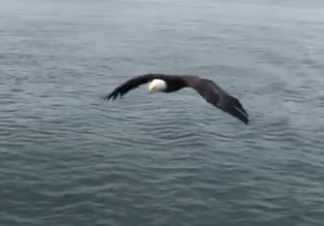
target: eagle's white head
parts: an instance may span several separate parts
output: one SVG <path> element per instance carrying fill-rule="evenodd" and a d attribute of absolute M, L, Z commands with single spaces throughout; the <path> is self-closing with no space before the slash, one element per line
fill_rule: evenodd
<path fill-rule="evenodd" d="M 163 80 L 159 79 L 155 79 L 149 84 L 148 89 L 150 93 L 152 93 L 164 91 L 167 87 L 167 83 Z"/>

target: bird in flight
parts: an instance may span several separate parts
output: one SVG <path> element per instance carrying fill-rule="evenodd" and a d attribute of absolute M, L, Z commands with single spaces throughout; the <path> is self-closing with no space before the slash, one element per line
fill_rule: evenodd
<path fill-rule="evenodd" d="M 197 76 L 193 75 L 177 75 L 161 74 L 151 73 L 149 74 L 139 75 L 129 79 L 115 88 L 111 93 L 104 97 L 104 99 L 109 100 L 115 100 L 118 96 L 122 97 L 126 94 L 131 90 L 136 88 L 144 84 L 149 83 L 148 87 L 149 93 L 161 92 L 164 93 L 172 93 L 180 90 L 184 88 L 191 88 L 198 92 L 201 96 L 206 102 L 231 115 L 247 125 L 249 123 L 248 114 L 238 99 L 228 93 L 213 81 L 209 79 L 201 78 Z"/>

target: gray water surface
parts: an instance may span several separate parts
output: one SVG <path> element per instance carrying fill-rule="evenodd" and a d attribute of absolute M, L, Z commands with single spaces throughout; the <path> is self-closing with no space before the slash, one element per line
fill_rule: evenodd
<path fill-rule="evenodd" d="M 0 226 L 88 225 L 131 226 L 239 225 L 322 226 L 324 221 L 324 47 L 324 3 L 320 1 L 284 1 L 266 0 L 262 1 L 180 0 L 69 1 L 39 0 L 24 1 L 16 0 L 1 0 L 0 17 Z M 148 95 L 146 85 L 131 92 L 124 99 L 113 102 L 102 102 L 101 98 L 126 79 L 149 72 L 180 74 L 195 74 L 212 79 L 229 92 L 239 98 L 250 115 L 250 125 L 246 126 L 234 118 L 207 104 L 195 91 L 187 89 L 171 95 L 160 94 Z"/>

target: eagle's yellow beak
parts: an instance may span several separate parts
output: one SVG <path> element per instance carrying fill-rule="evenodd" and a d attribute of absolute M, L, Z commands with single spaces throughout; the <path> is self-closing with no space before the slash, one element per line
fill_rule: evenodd
<path fill-rule="evenodd" d="M 149 93 L 153 93 L 157 91 L 157 86 L 153 83 L 154 84 L 150 83 L 148 89 L 149 87 Z"/>
<path fill-rule="evenodd" d="M 157 89 L 156 90 L 156 86 L 153 86 L 149 88 L 149 93 L 155 93 Z"/>

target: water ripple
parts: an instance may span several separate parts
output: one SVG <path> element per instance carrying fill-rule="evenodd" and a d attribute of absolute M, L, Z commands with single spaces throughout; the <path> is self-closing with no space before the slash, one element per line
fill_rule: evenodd
<path fill-rule="evenodd" d="M 313 2 L 280 2 L 275 7 L 268 2 L 234 2 L 205 0 L 201 2 L 183 1 L 136 1 L 54 2 L 25 2 L 5 0 L 1 7 L 0 74 L 0 225 L 216 225 L 291 225 L 320 225 L 323 221 L 324 124 L 321 118 L 324 112 L 322 27 L 323 19 L 321 8 Z M 212 79 L 241 100 L 250 115 L 251 123 L 247 126 L 225 113 L 209 105 L 195 92 L 188 89 L 172 94 L 148 94 L 146 85 L 133 90 L 122 99 L 104 103 L 101 98 L 126 79 L 148 71 L 196 74 Z"/>

